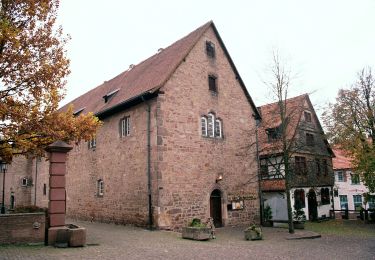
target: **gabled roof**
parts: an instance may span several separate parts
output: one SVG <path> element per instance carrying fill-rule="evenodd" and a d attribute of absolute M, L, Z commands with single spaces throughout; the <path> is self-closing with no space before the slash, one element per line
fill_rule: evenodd
<path fill-rule="evenodd" d="M 224 44 L 219 35 L 214 23 L 210 21 L 176 42 L 135 66 L 131 66 L 128 70 L 77 98 L 68 104 L 61 108 L 62 111 L 66 110 L 69 105 L 73 105 L 75 110 L 85 107 L 83 113 L 92 112 L 100 117 L 108 114 L 116 108 L 121 106 L 127 103 L 131 103 L 134 99 L 138 98 L 148 93 L 154 93 L 162 87 L 175 71 L 187 56 L 208 28 L 212 27 L 233 69 L 250 104 L 255 112 L 255 117 L 259 119 L 259 114 L 254 103 L 246 89 L 246 88 L 234 65 Z"/>
<path fill-rule="evenodd" d="M 269 142 L 268 139 L 267 131 L 281 126 L 281 122 L 279 109 L 278 102 L 267 104 L 258 108 L 260 112 L 262 119 L 259 129 L 258 134 L 260 155 L 276 154 L 281 151 L 281 142 L 276 141 L 274 142 Z M 324 132 L 310 100 L 308 94 L 304 94 L 286 100 L 286 116 L 289 120 L 286 131 L 288 140 L 293 140 L 294 136 L 296 135 L 296 131 L 302 116 L 305 109 L 304 103 L 307 102 L 309 109 L 312 113 L 312 117 L 314 118 L 321 133 L 323 134 Z M 334 156 L 331 148 L 326 140 L 324 140 L 327 147 L 329 153 Z"/>
<path fill-rule="evenodd" d="M 332 161 L 333 161 L 333 169 L 335 170 L 352 169 L 353 167 L 350 156 L 345 150 L 338 147 L 334 147 L 333 150 L 336 156 Z"/>

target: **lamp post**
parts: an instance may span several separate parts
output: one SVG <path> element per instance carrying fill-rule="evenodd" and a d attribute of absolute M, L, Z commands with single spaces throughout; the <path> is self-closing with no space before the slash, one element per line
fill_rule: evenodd
<path fill-rule="evenodd" d="M 2 195 L 2 199 L 1 214 L 5 214 L 5 203 L 4 205 L 5 201 L 5 178 L 7 167 L 7 163 L 4 161 L 0 161 L 0 171 L 3 172 L 3 184 Z"/>

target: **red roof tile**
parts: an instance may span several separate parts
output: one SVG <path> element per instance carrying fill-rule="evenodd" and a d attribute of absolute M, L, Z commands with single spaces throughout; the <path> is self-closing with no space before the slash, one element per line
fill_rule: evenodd
<path fill-rule="evenodd" d="M 336 156 L 332 161 L 333 161 L 333 168 L 334 170 L 343 169 L 352 169 L 353 167 L 350 156 L 346 151 L 337 147 L 334 147 L 333 150 Z"/>
<path fill-rule="evenodd" d="M 85 107 L 85 112 L 92 112 L 97 114 L 132 99 L 133 98 L 148 92 L 153 92 L 163 86 L 197 42 L 203 34 L 214 22 L 210 21 L 158 53 L 154 55 L 128 70 L 77 98 L 68 104 L 61 108 L 62 111 L 66 110 L 69 105 L 73 105 L 75 111 Z M 105 103 L 102 97 L 109 93 L 119 89 L 117 93 Z"/>

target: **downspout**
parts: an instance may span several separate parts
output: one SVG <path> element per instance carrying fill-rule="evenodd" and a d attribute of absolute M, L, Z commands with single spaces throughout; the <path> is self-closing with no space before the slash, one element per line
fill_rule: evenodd
<path fill-rule="evenodd" d="M 256 144 L 256 156 L 257 166 L 258 184 L 258 188 L 260 211 L 260 220 L 262 226 L 263 224 L 263 196 L 261 188 L 261 182 L 260 169 L 259 150 L 258 132 L 258 128 L 260 123 L 260 119 L 256 119 L 255 115 L 256 126 L 255 130 Z"/>
<path fill-rule="evenodd" d="M 149 103 L 145 99 L 143 95 L 142 97 L 142 101 L 146 104 L 147 108 L 146 107 L 147 113 L 147 182 L 148 202 L 148 224 L 149 230 L 153 230 L 153 219 L 152 204 L 152 200 L 151 179 L 151 138 L 150 134 L 151 112 L 151 107 Z"/>

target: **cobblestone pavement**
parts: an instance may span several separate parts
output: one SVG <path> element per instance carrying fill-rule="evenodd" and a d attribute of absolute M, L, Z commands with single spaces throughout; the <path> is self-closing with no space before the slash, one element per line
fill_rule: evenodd
<path fill-rule="evenodd" d="M 284 239 L 288 236 L 287 229 L 277 228 L 263 228 L 264 240 L 260 241 L 244 241 L 242 229 L 229 227 L 217 229 L 217 239 L 208 241 L 194 241 L 182 239 L 179 233 L 164 231 L 150 231 L 139 228 L 112 224 L 94 223 L 78 221 L 74 221 L 74 223 L 87 228 L 87 246 L 80 248 L 59 248 L 40 246 L 0 246 L 0 259 L 197 259 L 290 259 L 375 259 L 375 237 L 368 238 L 352 237 L 325 236 L 315 239 L 289 240 Z"/>

